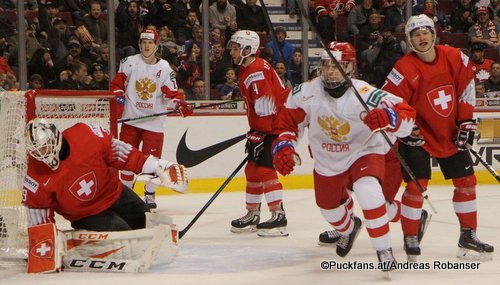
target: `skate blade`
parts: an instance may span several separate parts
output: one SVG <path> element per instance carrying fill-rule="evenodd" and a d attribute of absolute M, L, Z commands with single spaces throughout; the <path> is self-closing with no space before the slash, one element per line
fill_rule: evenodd
<path fill-rule="evenodd" d="M 260 237 L 285 237 L 289 236 L 289 234 L 286 229 L 285 227 L 277 227 L 279 228 L 267 229 L 259 229 L 257 235 Z"/>
<path fill-rule="evenodd" d="M 319 241 L 318 244 L 319 246 L 330 247 L 336 247 L 336 243 L 338 242 L 328 243 Z"/>
<path fill-rule="evenodd" d="M 416 263 L 418 260 L 417 261 L 418 255 L 407 255 L 407 261 L 411 263 Z"/>
<path fill-rule="evenodd" d="M 493 258 L 492 253 L 488 252 L 476 252 L 476 251 L 464 248 L 459 248 L 457 252 L 457 258 L 465 260 L 482 261 L 489 261 L 493 260 Z"/>
<path fill-rule="evenodd" d="M 419 244 L 420 244 L 422 240 L 425 235 L 427 229 L 429 225 L 432 218 L 432 214 L 430 213 L 428 213 L 427 219 L 425 221 L 424 228 L 423 226 L 422 234 L 418 239 Z"/>
<path fill-rule="evenodd" d="M 249 226 L 242 228 L 238 228 L 233 226 L 230 231 L 233 233 L 252 233 L 257 231 L 256 225 L 251 225 L 253 226 Z"/>

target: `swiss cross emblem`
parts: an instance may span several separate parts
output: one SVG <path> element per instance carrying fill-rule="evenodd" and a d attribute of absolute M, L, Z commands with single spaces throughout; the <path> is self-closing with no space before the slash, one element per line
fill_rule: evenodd
<path fill-rule="evenodd" d="M 451 85 L 447 85 L 436 88 L 432 90 L 427 93 L 427 98 L 432 109 L 438 114 L 443 117 L 448 117 L 454 109 L 455 102 L 454 98 L 455 98 L 454 90 Z"/>
<path fill-rule="evenodd" d="M 54 252 L 54 248 L 53 241 L 50 239 L 46 239 L 48 240 L 41 241 L 31 248 L 31 255 L 40 258 L 50 258 L 53 256 Z"/>
<path fill-rule="evenodd" d="M 81 201 L 89 201 L 93 199 L 96 193 L 97 187 L 97 180 L 94 172 L 90 172 L 76 179 L 75 181 L 69 189 L 70 193 L 76 198 Z"/>

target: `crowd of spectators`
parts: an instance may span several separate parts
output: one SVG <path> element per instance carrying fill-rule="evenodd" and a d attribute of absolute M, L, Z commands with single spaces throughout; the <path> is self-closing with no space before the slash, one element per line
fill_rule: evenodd
<path fill-rule="evenodd" d="M 202 54 L 203 30 L 201 16 L 202 6 L 200 0 L 114 0 L 117 60 L 138 53 L 138 38 L 141 31 L 147 28 L 157 30 L 160 37 L 157 56 L 167 60 L 177 74 L 178 85 L 191 100 L 225 99 L 238 98 L 240 94 L 237 86 L 238 74 L 226 48 L 226 44 L 232 34 L 239 29 L 250 29 L 258 33 L 262 41 L 260 56 L 267 59 L 275 68 L 284 84 L 294 87 L 302 82 L 302 51 L 287 40 L 287 28 L 280 26 L 273 27 L 273 31 L 277 42 L 271 40 L 263 9 L 257 4 L 257 0 L 210 0 L 208 9 L 209 19 L 209 57 L 210 85 L 206 87 L 203 78 Z M 110 80 L 108 66 L 110 51 L 108 40 L 107 6 L 105 0 L 25 0 L 26 18 L 26 56 L 28 70 L 29 88 L 76 89 L 108 89 Z M 407 0 L 310 0 L 310 16 L 317 25 L 319 34 L 328 41 L 339 40 L 352 42 L 357 48 L 359 76 L 376 86 L 380 87 L 397 59 L 409 51 L 404 34 L 404 26 L 407 14 Z M 426 0 L 414 0 L 411 14 L 426 14 L 436 22 L 438 41 L 446 45 L 446 34 L 466 34 L 470 45 L 458 47 L 470 56 L 473 62 L 478 86 L 487 92 L 498 92 L 498 50 L 500 46 L 500 0 L 448 0 L 444 1 Z M 18 1 L 8 0 L 0 2 L 0 87 L 6 90 L 17 90 L 16 75 L 18 71 L 17 48 L 17 26 L 13 17 Z M 283 1 L 292 17 L 299 13 L 294 1 Z M 340 22 L 346 23 L 342 30 L 337 30 Z"/>

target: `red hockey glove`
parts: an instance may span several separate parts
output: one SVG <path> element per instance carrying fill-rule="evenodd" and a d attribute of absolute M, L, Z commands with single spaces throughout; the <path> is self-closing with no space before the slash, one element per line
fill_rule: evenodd
<path fill-rule="evenodd" d="M 425 140 L 423 136 L 420 134 L 420 130 L 418 126 L 415 125 L 410 135 L 406 137 L 398 139 L 401 141 L 401 142 L 407 145 L 416 147 L 417 146 L 421 146 L 425 144 Z"/>
<path fill-rule="evenodd" d="M 118 118 L 121 118 L 124 108 L 125 100 L 124 92 L 121 90 L 116 90 L 115 92 L 114 90 L 115 97 L 116 103 L 117 101 L 116 107 L 117 105 L 117 114 L 116 114 Z"/>
<path fill-rule="evenodd" d="M 460 123 L 458 127 L 459 129 L 455 141 L 455 143 L 460 151 L 468 150 L 467 149 L 466 145 L 468 144 L 472 146 L 474 142 L 475 133 L 477 129 L 477 126 L 475 120 L 470 120 Z"/>
<path fill-rule="evenodd" d="M 176 105 L 175 106 L 174 110 L 178 111 L 182 117 L 186 117 L 193 114 L 193 106 L 186 102 L 187 101 L 179 100 L 175 100 Z"/>
<path fill-rule="evenodd" d="M 245 147 L 245 152 L 250 154 L 255 161 L 259 160 L 259 159 L 263 153 L 264 149 L 264 142 L 266 135 L 267 134 L 259 132 L 253 131 L 249 131 L 246 135 L 247 141 Z"/>
<path fill-rule="evenodd" d="M 376 108 L 369 112 L 364 119 L 364 122 L 373 132 L 386 129 L 393 130 L 396 128 L 398 121 L 398 113 L 394 109 L 386 108 L 382 109 Z"/>
<path fill-rule="evenodd" d="M 295 152 L 294 147 L 292 142 L 288 140 L 279 140 L 274 143 L 273 150 L 272 155 L 273 153 L 273 163 L 275 168 L 280 174 L 284 176 L 290 174 L 294 169 L 294 165 L 301 165 L 301 160 L 299 155 Z"/>

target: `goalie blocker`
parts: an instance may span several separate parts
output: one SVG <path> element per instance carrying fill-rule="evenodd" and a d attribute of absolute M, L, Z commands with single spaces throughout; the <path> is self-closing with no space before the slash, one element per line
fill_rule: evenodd
<path fill-rule="evenodd" d="M 151 265 L 171 263 L 178 252 L 178 232 L 170 217 L 157 213 L 146 213 L 146 228 L 128 231 L 100 232 L 82 230 L 62 232 L 56 229 L 55 224 L 51 223 L 34 226 L 28 229 L 29 239 L 28 273 L 46 273 L 59 271 L 63 268 L 67 271 L 94 272 L 146 272 Z"/>

